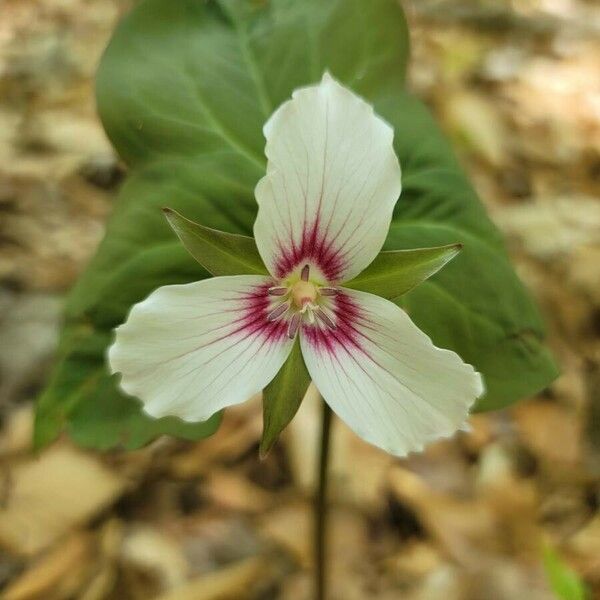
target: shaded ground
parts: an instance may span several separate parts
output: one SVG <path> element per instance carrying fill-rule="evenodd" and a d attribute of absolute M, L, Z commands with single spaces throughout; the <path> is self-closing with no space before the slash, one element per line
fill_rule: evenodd
<path fill-rule="evenodd" d="M 597 3 L 580 0 L 422 1 L 407 6 L 413 26 L 412 86 L 429 102 L 455 143 L 496 223 L 505 231 L 517 268 L 541 305 L 550 327 L 550 341 L 564 372 L 551 388 L 508 411 L 473 417 L 473 431 L 404 461 L 393 460 L 361 442 L 335 422 L 332 549 L 333 595 L 336 599 L 553 599 L 542 563 L 542 547 L 551 547 L 584 578 L 595 597 L 600 597 L 600 178 L 600 15 Z M 141 452 L 100 456 L 77 449 L 64 440 L 33 459 L 30 454 L 31 400 L 45 379 L 56 341 L 61 301 L 99 242 L 122 172 L 94 114 L 91 78 L 100 53 L 126 0 L 4 0 L 0 8 L 0 506 L 0 592 L 6 600 L 268 599 L 310 600 L 310 491 L 316 421 L 314 402 L 309 398 L 276 451 L 262 464 L 257 459 L 257 443 L 261 428 L 259 401 L 229 412 L 220 433 L 197 446 L 163 439 Z"/>

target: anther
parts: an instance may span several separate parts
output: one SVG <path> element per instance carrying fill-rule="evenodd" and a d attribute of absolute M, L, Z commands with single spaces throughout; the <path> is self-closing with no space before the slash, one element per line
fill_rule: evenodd
<path fill-rule="evenodd" d="M 336 296 L 338 293 L 338 289 L 333 287 L 323 287 L 319 288 L 319 293 L 324 296 Z"/>
<path fill-rule="evenodd" d="M 277 319 L 283 315 L 288 309 L 290 304 L 286 303 L 282 303 L 276 308 L 270 312 L 267 316 L 267 321 L 273 321 Z"/>
<path fill-rule="evenodd" d="M 310 268 L 308 264 L 306 264 L 302 269 L 301 274 L 301 280 L 307 282 L 309 279 Z"/>
<path fill-rule="evenodd" d="M 299 313 L 295 313 L 289 322 L 287 334 L 290 339 L 294 339 L 299 327 L 301 319 L 301 315 Z"/>
<path fill-rule="evenodd" d="M 322 321 L 325 325 L 331 329 L 336 329 L 337 327 L 335 323 L 333 321 L 323 310 L 319 309 L 320 310 L 316 310 L 314 314 L 316 315 L 318 319 Z"/>
<path fill-rule="evenodd" d="M 286 287 L 279 286 L 275 286 L 268 289 L 268 295 L 273 296 L 285 296 L 288 290 Z"/>

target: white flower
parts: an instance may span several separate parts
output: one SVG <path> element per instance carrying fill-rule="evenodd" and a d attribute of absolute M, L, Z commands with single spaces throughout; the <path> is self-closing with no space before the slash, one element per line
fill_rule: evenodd
<path fill-rule="evenodd" d="M 401 188 L 400 165 L 392 147 L 393 129 L 365 102 L 325 73 L 320 84 L 296 90 L 265 124 L 267 172 L 256 187 L 258 213 L 254 228 L 257 247 L 271 276 L 249 275 L 218 277 L 189 284 L 161 287 L 132 309 L 127 321 L 117 329 L 116 340 L 108 352 L 111 371 L 122 373 L 122 390 L 141 399 L 145 411 L 154 418 L 173 414 L 187 421 L 203 421 L 225 407 L 242 402 L 263 389 L 273 379 L 286 360 L 298 335 L 308 372 L 327 404 L 363 439 L 398 456 L 422 448 L 426 442 L 452 434 L 463 426 L 471 404 L 484 392 L 481 376 L 451 351 L 439 349 L 412 322 L 405 312 L 387 299 L 342 287 L 372 262 L 384 243 Z"/>

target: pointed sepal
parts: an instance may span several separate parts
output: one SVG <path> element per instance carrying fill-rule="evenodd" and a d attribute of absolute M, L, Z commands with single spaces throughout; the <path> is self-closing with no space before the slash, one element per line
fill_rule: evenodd
<path fill-rule="evenodd" d="M 263 393 L 263 432 L 260 444 L 260 457 L 264 459 L 278 438 L 280 434 L 290 422 L 295 415 L 305 395 L 311 380 L 305 365 L 300 348 L 298 337 L 289 356 L 274 379 L 268 384 Z"/>
<path fill-rule="evenodd" d="M 244 275 L 255 274 L 268 274 L 252 237 L 215 230 L 189 220 L 170 208 L 163 208 L 163 212 L 169 223 L 189 253 L 210 273 L 214 276 Z"/>
<path fill-rule="evenodd" d="M 389 299 L 394 299 L 399 297 L 426 280 L 436 273 L 458 254 L 462 248 L 462 244 L 459 243 L 445 246 L 417 249 L 386 251 L 381 252 L 375 259 L 361 274 L 351 281 L 343 284 L 345 287 L 367 292 Z"/>

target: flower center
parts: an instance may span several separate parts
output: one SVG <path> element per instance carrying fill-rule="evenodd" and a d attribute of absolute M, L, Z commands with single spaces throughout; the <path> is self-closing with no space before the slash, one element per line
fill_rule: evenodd
<path fill-rule="evenodd" d="M 291 296 L 295 306 L 299 309 L 303 309 L 308 303 L 314 303 L 317 298 L 318 293 L 315 285 L 307 281 L 299 280 L 291 286 Z"/>
<path fill-rule="evenodd" d="M 275 302 L 267 316 L 267 321 L 275 321 L 285 317 L 288 321 L 288 337 L 294 338 L 303 321 L 313 324 L 318 320 L 327 328 L 336 329 L 336 324 L 333 318 L 333 314 L 329 315 L 323 304 L 327 304 L 328 297 L 336 296 L 338 292 L 337 288 L 326 286 L 318 286 L 309 281 L 309 265 L 305 265 L 302 269 L 299 280 L 290 285 L 283 282 L 268 289 L 268 294 L 273 297 Z M 278 296 L 281 299 L 275 300 Z"/>

